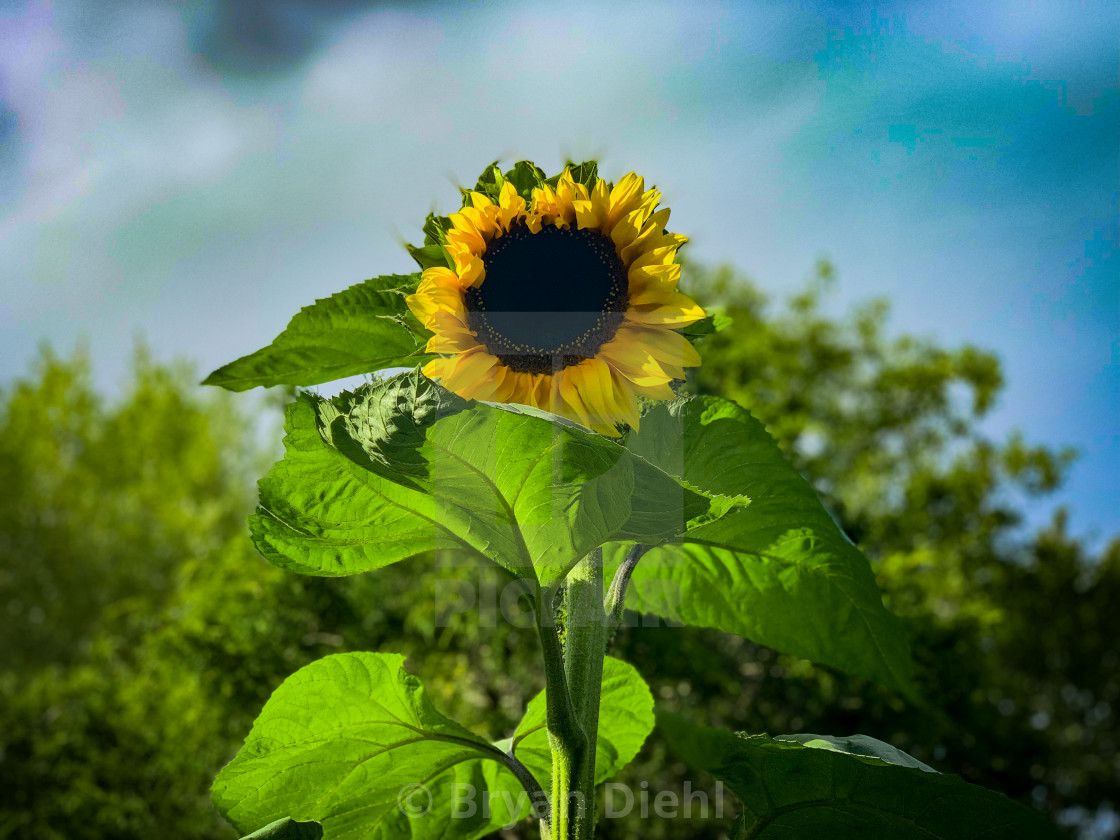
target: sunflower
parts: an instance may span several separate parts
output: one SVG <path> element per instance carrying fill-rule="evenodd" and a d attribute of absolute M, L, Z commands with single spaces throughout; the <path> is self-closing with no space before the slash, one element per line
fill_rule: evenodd
<path fill-rule="evenodd" d="M 672 380 L 684 378 L 684 368 L 700 365 L 699 355 L 678 330 L 702 319 L 706 313 L 678 288 L 681 266 L 673 261 L 686 237 L 666 232 L 670 209 L 657 209 L 661 195 L 656 189 L 645 190 L 643 178 L 632 172 L 612 186 L 594 176 L 586 184 L 576 180 L 569 167 L 552 185 L 543 181 L 524 198 L 507 179 L 491 197 L 477 191 L 465 192 L 463 209 L 449 217 L 444 246 L 448 265 L 424 269 L 417 291 L 407 298 L 408 307 L 433 334 L 425 349 L 444 356 L 426 363 L 423 372 L 464 398 L 525 404 L 565 416 L 604 434 L 618 437 L 620 424 L 639 426 L 637 397 L 673 399 Z"/>

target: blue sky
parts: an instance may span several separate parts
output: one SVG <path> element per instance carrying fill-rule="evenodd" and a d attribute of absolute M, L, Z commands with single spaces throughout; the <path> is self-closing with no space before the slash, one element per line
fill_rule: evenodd
<path fill-rule="evenodd" d="M 985 428 L 996 439 L 1020 428 L 1032 441 L 1075 445 L 1083 454 L 1058 502 L 1072 505 L 1074 531 L 1105 536 L 1120 532 L 1120 276 L 1116 253 L 1120 172 L 1120 7 L 1102 2 L 879 3 L 571 4 L 553 11 L 519 4 L 375 5 L 346 1 L 0 2 L 0 383 L 24 372 L 43 339 L 65 351 L 89 335 L 100 383 L 121 381 L 135 335 L 144 334 L 161 357 L 188 356 L 205 371 L 268 342 L 299 307 L 371 275 L 412 270 L 401 247 L 430 209 L 454 210 L 457 184 L 468 182 L 492 159 L 530 158 L 553 172 L 566 158 L 598 157 L 612 178 L 634 168 L 660 187 L 695 260 L 733 263 L 777 296 L 799 288 L 821 255 L 837 265 L 836 312 L 874 295 L 892 299 L 892 329 L 993 348 L 1004 362 L 1009 386 Z"/>

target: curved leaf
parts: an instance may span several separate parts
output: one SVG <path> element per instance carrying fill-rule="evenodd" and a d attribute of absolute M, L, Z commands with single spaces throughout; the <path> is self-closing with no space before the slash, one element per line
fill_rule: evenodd
<path fill-rule="evenodd" d="M 420 275 L 386 275 L 365 281 L 302 309 L 270 345 L 226 365 L 211 373 L 201 384 L 220 386 L 235 392 L 261 386 L 288 385 L 307 386 L 392 367 L 412 366 L 433 357 L 423 354 L 428 335 L 408 309 L 404 298 L 415 291 Z"/>
<path fill-rule="evenodd" d="M 817 748 L 791 740 L 737 734 L 724 730 L 692 725 L 677 716 L 658 715 L 658 729 L 686 762 L 722 780 L 741 801 L 744 808 L 731 833 L 736 840 L 816 840 L 820 837 L 889 840 L 1054 840 L 1061 836 L 1042 816 L 993 791 L 967 783 L 960 778 L 910 766 L 905 761 L 920 763 L 886 744 L 859 735 L 863 749 L 873 741 L 878 755 L 850 754 L 839 748 L 845 739 L 829 739 L 827 748 Z"/>
<path fill-rule="evenodd" d="M 673 621 L 729 631 L 785 652 L 855 673 L 912 694 L 912 665 L 903 628 L 885 608 L 868 560 L 837 527 L 810 486 L 785 459 L 762 425 L 736 404 L 715 397 L 700 397 L 659 405 L 643 417 L 640 433 L 630 434 L 629 449 L 704 492 L 750 500 L 748 505 L 689 529 L 679 545 L 659 547 L 645 554 L 634 572 L 626 603 L 630 609 L 657 614 Z M 625 547 L 615 546 L 609 555 L 618 563 Z"/>
<path fill-rule="evenodd" d="M 396 654 L 349 653 L 330 656 L 306 666 L 286 680 L 270 697 L 238 755 L 220 772 L 212 788 L 213 801 L 221 813 L 242 832 L 254 831 L 283 817 L 321 823 L 327 840 L 350 837 L 378 840 L 407 836 L 414 838 L 474 838 L 515 820 L 519 813 L 505 807 L 507 801 L 516 808 L 522 786 L 502 762 L 502 751 L 434 710 L 417 679 L 403 670 L 404 657 Z M 464 803 L 485 795 L 492 804 L 488 814 L 479 806 L 470 814 Z"/>
<path fill-rule="evenodd" d="M 516 574 L 550 584 L 593 549 L 610 540 L 638 540 L 655 543 L 681 532 L 686 522 L 707 509 L 707 499 L 624 448 L 596 434 L 531 415 L 457 398 L 416 371 L 372 384 L 329 401 L 305 393 L 287 409 L 286 455 L 260 484 L 260 510 L 249 520 L 257 547 L 271 562 L 311 575 L 350 575 L 440 548 L 456 548 L 499 563 Z"/>

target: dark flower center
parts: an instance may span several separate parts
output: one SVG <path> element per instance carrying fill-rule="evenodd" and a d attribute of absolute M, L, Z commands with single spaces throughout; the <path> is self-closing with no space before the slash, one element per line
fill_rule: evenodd
<path fill-rule="evenodd" d="M 610 238 L 595 230 L 567 229 L 546 225 L 535 235 L 522 223 L 515 223 L 507 233 L 491 241 L 483 258 L 485 276 L 482 284 L 463 293 L 470 324 L 489 352 L 514 371 L 546 374 L 595 356 L 602 344 L 612 339 L 628 306 L 626 270 Z"/>

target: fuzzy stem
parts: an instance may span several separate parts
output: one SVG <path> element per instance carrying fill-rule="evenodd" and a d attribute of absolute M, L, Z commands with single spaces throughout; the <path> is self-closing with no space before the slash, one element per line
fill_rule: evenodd
<path fill-rule="evenodd" d="M 574 831 L 569 836 L 575 840 L 589 840 L 593 837 L 595 822 L 595 757 L 603 666 L 608 636 L 607 617 L 603 608 L 603 566 L 601 550 L 597 549 L 576 564 L 567 578 L 567 621 L 564 644 L 565 670 L 574 713 L 581 729 L 586 736 L 586 748 L 574 756 L 574 762 L 568 769 L 571 775 L 567 793 L 575 809 Z"/>
<path fill-rule="evenodd" d="M 568 840 L 574 836 L 576 814 L 572 813 L 573 798 L 571 794 L 573 775 L 585 760 L 588 750 L 588 738 L 580 724 L 569 690 L 564 653 L 558 636 L 553 608 L 553 589 L 544 589 L 537 601 L 537 623 L 545 664 L 546 686 L 546 722 L 549 742 L 553 757 L 551 818 L 549 825 L 551 840 Z"/>

